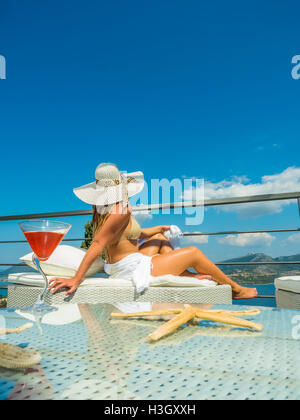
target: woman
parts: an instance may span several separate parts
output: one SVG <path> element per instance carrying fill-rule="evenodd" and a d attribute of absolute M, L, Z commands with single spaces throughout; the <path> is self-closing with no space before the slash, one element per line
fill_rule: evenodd
<path fill-rule="evenodd" d="M 51 281 L 50 289 L 54 293 L 63 288 L 69 289 L 67 295 L 74 293 L 84 278 L 89 268 L 99 255 L 104 251 L 106 258 L 105 270 L 111 277 L 128 278 L 132 279 L 136 286 L 137 292 L 143 291 L 149 284 L 151 276 L 159 276 L 168 274 L 181 275 L 189 268 L 193 268 L 199 275 L 208 274 L 219 284 L 229 284 L 232 288 L 234 299 L 249 299 L 257 296 L 256 289 L 241 287 L 227 276 L 197 248 L 193 246 L 167 252 L 162 252 L 158 255 L 151 256 L 144 246 L 139 250 L 138 239 L 144 236 L 153 237 L 153 233 L 162 235 L 168 227 L 159 227 L 160 232 L 142 230 L 137 222 L 131 215 L 131 208 L 127 199 L 143 190 L 144 184 L 144 178 L 141 172 L 124 175 L 120 173 L 116 165 L 110 164 L 100 164 L 96 170 L 96 182 L 75 189 L 74 193 L 83 201 L 94 206 L 94 239 L 76 274 L 72 279 L 56 278 Z"/>

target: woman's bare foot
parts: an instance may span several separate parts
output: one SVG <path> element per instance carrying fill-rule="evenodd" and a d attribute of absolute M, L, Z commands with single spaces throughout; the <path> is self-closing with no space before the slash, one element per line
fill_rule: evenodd
<path fill-rule="evenodd" d="M 256 288 L 251 288 L 241 287 L 235 292 L 233 292 L 233 298 L 234 300 L 243 299 L 252 299 L 256 297 L 257 297 L 258 293 Z"/>

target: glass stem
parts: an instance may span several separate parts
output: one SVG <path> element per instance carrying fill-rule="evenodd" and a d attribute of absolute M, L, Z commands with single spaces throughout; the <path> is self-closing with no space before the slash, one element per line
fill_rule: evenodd
<path fill-rule="evenodd" d="M 45 282 L 45 286 L 43 291 L 39 298 L 40 301 L 43 302 L 44 302 L 44 298 L 47 292 L 49 285 L 48 279 L 46 275 L 44 273 L 40 265 L 40 261 L 39 260 L 36 256 L 37 255 L 33 254 L 32 260 L 34 264 L 37 268 L 39 272 L 42 276 Z"/>

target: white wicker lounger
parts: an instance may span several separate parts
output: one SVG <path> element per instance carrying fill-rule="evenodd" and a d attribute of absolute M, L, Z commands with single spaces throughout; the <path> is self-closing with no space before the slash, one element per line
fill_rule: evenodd
<path fill-rule="evenodd" d="M 285 308 L 290 309 L 300 309 L 300 276 L 286 276 L 284 277 L 276 278 L 274 283 L 276 290 L 276 295 L 277 307 Z"/>
<path fill-rule="evenodd" d="M 167 302 L 190 303 L 227 304 L 232 304 L 232 288 L 228 285 L 216 286 L 215 282 L 205 281 L 200 281 L 186 277 L 168 276 L 155 277 L 154 283 L 142 295 L 136 296 L 135 288 L 130 281 L 127 280 L 97 277 L 86 279 L 73 295 L 67 297 L 64 291 L 59 292 L 54 295 L 50 292 L 46 293 L 45 302 L 52 306 L 67 304 L 88 304 L 137 302 Z M 34 304 L 43 290 L 43 284 L 42 277 L 38 274 L 21 273 L 9 275 L 9 282 L 14 284 L 8 285 L 8 307 L 12 307 L 23 308 Z"/>

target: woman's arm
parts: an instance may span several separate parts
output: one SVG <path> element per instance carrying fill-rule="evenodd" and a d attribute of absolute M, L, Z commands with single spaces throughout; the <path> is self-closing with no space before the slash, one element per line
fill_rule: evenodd
<path fill-rule="evenodd" d="M 126 228 L 130 219 L 130 210 L 123 214 L 118 214 L 118 211 L 114 212 L 117 214 L 111 214 L 99 232 L 95 237 L 80 266 L 76 274 L 72 279 L 56 278 L 51 280 L 49 289 L 53 289 L 52 292 L 54 293 L 63 288 L 69 288 L 67 295 L 73 294 L 83 280 L 85 275 L 93 263 L 102 252 L 105 247 L 114 241 L 121 231 Z"/>
<path fill-rule="evenodd" d="M 170 226 L 160 225 L 162 226 L 157 226 L 149 228 L 142 229 L 142 232 L 140 237 L 141 239 L 148 238 L 157 234 L 160 233 L 162 234 L 170 229 Z"/>

